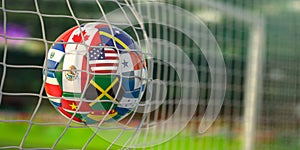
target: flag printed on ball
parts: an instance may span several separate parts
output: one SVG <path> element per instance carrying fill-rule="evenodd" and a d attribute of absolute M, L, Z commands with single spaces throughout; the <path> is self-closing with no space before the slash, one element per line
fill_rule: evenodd
<path fill-rule="evenodd" d="M 93 22 L 71 28 L 60 36 L 48 51 L 46 65 L 44 72 L 45 91 L 48 97 L 50 102 L 61 115 L 77 123 L 84 124 L 96 124 L 102 121 L 118 121 L 129 115 L 138 104 L 143 96 L 146 87 L 147 67 L 141 50 L 134 40 L 126 32 L 116 27 L 101 23 Z"/>
<path fill-rule="evenodd" d="M 89 63 L 93 72 L 103 74 L 116 73 L 118 68 L 119 63 L 119 59 L 117 51 L 112 48 L 99 47 L 98 47 L 91 48 L 93 49 L 89 51 Z M 100 44 L 99 46 L 101 46 Z"/>
<path fill-rule="evenodd" d="M 146 76 L 146 69 L 144 68 L 140 68 L 142 69 L 126 72 L 122 73 L 122 81 L 123 79 L 122 87 L 123 87 L 125 92 L 124 93 L 122 98 L 120 101 L 118 106 L 120 107 L 127 108 L 134 108 L 137 104 L 139 101 L 145 90 L 146 80 L 145 82 Z"/>
<path fill-rule="evenodd" d="M 44 73 L 45 85 L 45 89 L 46 93 L 49 98 L 51 104 L 55 107 L 59 107 L 61 102 L 62 91 L 60 86 L 56 78 L 55 79 L 55 75 L 54 72 L 50 71 L 48 71 L 47 77 Z"/>
<path fill-rule="evenodd" d="M 119 72 L 127 72 L 135 70 L 139 70 L 145 67 L 143 63 L 144 62 L 141 56 L 142 55 L 140 55 L 135 52 L 122 52 L 121 57 L 121 63 L 122 67 L 119 70 Z"/>
<path fill-rule="evenodd" d="M 65 53 L 63 44 L 56 44 L 52 46 L 52 48 L 48 51 L 47 62 L 47 68 L 50 69 L 56 69 L 58 65 L 63 57 Z"/>

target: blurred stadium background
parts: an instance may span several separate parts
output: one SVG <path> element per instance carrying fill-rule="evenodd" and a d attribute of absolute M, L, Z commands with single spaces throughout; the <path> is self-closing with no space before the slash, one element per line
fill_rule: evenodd
<path fill-rule="evenodd" d="M 227 77 L 226 95 L 220 114 L 215 122 L 208 131 L 203 134 L 198 133 L 198 126 L 204 112 L 210 92 L 210 73 L 206 61 L 200 51 L 194 48 L 192 43 L 184 42 L 178 38 L 185 39 L 177 31 L 145 23 L 146 31 L 150 37 L 163 37 L 166 31 L 166 39 L 173 42 L 186 49 L 186 53 L 197 68 L 201 89 L 197 112 L 184 131 L 171 140 L 161 145 L 146 149 L 190 149 L 221 150 L 243 149 L 248 150 L 252 149 L 263 150 L 292 150 L 300 149 L 300 91 L 300 54 L 299 50 L 300 44 L 300 1 L 296 0 L 157 0 L 161 2 L 172 4 L 187 10 L 203 20 L 215 37 L 222 51 L 226 67 Z M 51 148 L 62 132 L 68 120 L 59 115 L 52 107 L 46 98 L 39 101 L 39 95 L 42 84 L 42 72 L 46 50 L 46 45 L 50 46 L 57 37 L 66 30 L 76 25 L 75 19 L 79 19 L 80 23 L 96 20 L 103 16 L 96 2 L 92 0 L 75 0 L 69 1 L 47 0 L 32 1 L 14 0 L 2 0 L 0 15 L 0 77 L 1 81 L 0 102 L 0 148 Z M 92 134 L 92 130 L 74 125 L 68 129 L 54 149 L 77 149 L 82 147 Z M 126 1 L 103 0 L 99 2 L 106 13 L 124 6 L 138 2 L 144 2 L 144 0 Z M 91 149 L 105 149 L 111 144 L 97 137 L 86 148 Z M 164 119 L 163 115 L 172 112 L 170 105 L 176 105 L 170 102 L 162 106 L 160 119 Z M 163 64 L 156 63 L 153 68 L 158 78 L 164 78 L 162 74 L 156 73 L 162 70 Z M 67 3 L 69 2 L 76 17 L 72 18 Z M 252 67 L 258 71 L 254 74 L 248 71 Z M 46 124 L 50 120 L 62 124 Z M 251 55 L 254 50 L 258 51 L 259 56 Z M 27 134 L 29 124 L 34 124 Z M 115 145 L 110 149 L 117 149 L 122 148 Z M 160 16 L 176 15 L 174 14 L 160 14 Z M 46 37 L 43 37 L 42 28 L 44 28 Z M 254 94 L 254 98 L 248 98 L 249 94 Z M 37 110 L 36 116 L 32 117 L 34 110 Z M 257 83 L 253 89 L 251 82 Z M 247 125 L 252 125 L 248 130 Z M 4 25 L 6 21 L 6 32 Z"/>

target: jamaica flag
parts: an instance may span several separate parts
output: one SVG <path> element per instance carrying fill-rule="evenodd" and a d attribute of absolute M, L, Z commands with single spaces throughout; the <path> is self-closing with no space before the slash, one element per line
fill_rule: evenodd
<path fill-rule="evenodd" d="M 89 114 L 87 116 L 86 120 L 90 121 L 89 122 L 93 120 L 98 121 L 102 120 L 104 115 L 108 114 L 109 112 L 109 115 L 105 120 L 109 119 L 117 115 L 118 113 L 115 109 L 124 92 L 124 90 L 122 87 L 118 76 L 108 75 L 95 75 L 91 80 L 84 95 L 84 98 L 88 100 L 93 100 L 89 104 L 93 111 Z"/>
<path fill-rule="evenodd" d="M 95 75 L 91 80 L 84 95 L 84 98 L 90 100 L 95 100 L 95 102 L 99 101 L 100 100 L 106 101 L 110 103 L 118 103 L 118 100 L 120 100 L 122 95 L 124 94 L 124 90 L 122 86 L 120 84 L 120 80 L 118 76 L 108 75 Z M 97 104 L 93 103 L 89 104 L 92 106 Z"/>

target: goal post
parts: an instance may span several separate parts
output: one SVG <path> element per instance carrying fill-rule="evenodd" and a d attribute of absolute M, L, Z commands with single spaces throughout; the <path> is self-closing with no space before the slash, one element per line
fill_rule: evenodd
<path fill-rule="evenodd" d="M 256 125 L 258 121 L 256 117 L 260 115 L 261 107 L 261 102 L 263 95 L 262 96 L 263 84 L 263 72 L 265 51 L 264 43 L 265 39 L 265 35 L 264 22 L 260 20 L 252 25 L 252 32 L 249 43 L 248 62 L 246 74 L 245 93 L 245 106 L 247 106 L 244 113 L 245 135 L 245 150 L 253 150 L 255 147 L 256 129 L 257 131 Z"/>

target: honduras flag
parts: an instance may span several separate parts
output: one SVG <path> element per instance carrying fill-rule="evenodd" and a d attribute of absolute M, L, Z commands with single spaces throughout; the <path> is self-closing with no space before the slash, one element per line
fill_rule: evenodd
<path fill-rule="evenodd" d="M 118 105 L 118 107 L 127 108 L 133 108 L 139 103 L 140 95 L 144 94 L 142 93 L 144 92 L 142 87 L 140 88 L 138 88 L 132 91 L 126 91 L 120 101 Z"/>

